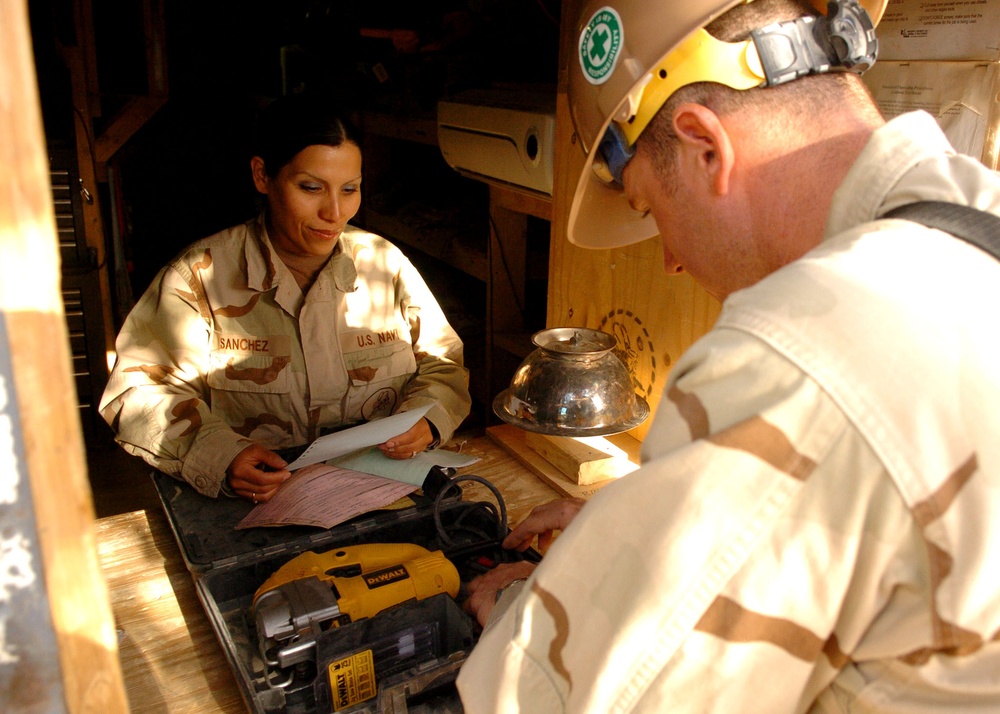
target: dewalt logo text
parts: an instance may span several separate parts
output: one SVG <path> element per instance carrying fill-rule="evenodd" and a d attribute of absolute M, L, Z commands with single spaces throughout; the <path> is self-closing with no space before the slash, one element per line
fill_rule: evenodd
<path fill-rule="evenodd" d="M 372 589 L 403 580 L 409 577 L 408 573 L 403 565 L 398 565 L 369 573 L 363 576 L 368 589 Z"/>

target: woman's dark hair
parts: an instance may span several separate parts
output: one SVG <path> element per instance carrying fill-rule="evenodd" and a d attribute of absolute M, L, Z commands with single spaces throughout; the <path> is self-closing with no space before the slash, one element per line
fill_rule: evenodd
<path fill-rule="evenodd" d="M 338 146 L 346 142 L 361 146 L 360 133 L 351 120 L 346 110 L 329 94 L 304 93 L 285 96 L 275 100 L 262 111 L 258 121 L 253 155 L 262 157 L 267 176 L 273 177 L 303 149 L 311 145 Z"/>

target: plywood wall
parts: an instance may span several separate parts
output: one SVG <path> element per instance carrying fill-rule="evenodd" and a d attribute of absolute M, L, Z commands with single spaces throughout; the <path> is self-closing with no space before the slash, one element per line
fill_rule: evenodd
<path fill-rule="evenodd" d="M 583 152 L 575 140 L 567 96 L 567 71 L 574 69 L 567 63 L 575 61 L 575 42 L 577 35 L 575 20 L 577 2 L 567 2 L 563 8 L 555 149 L 555 168 L 547 314 L 548 327 L 567 326 L 595 328 L 612 334 L 617 338 L 619 354 L 629 368 L 638 394 L 647 399 L 654 414 L 670 370 L 684 351 L 713 325 L 721 306 L 687 275 L 667 276 L 662 267 L 662 255 L 658 238 L 615 250 L 583 249 L 570 244 L 566 237 L 566 227 L 574 189 L 584 160 Z M 640 440 L 645 436 L 652 418 L 630 433 Z"/>

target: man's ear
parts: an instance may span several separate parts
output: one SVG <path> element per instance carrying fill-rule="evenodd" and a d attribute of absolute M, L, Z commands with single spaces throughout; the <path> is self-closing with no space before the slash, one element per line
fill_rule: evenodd
<path fill-rule="evenodd" d="M 258 192 L 264 194 L 268 194 L 268 178 L 265 169 L 264 161 L 261 157 L 255 156 L 251 158 L 251 170 L 254 184 Z"/>
<path fill-rule="evenodd" d="M 730 176 L 734 162 L 734 149 L 730 135 L 716 113 L 701 104 L 691 103 L 682 103 L 673 112 L 673 122 L 674 130 L 681 142 L 682 150 L 687 150 L 694 164 L 695 170 L 702 173 L 709 182 L 711 188 L 718 196 L 728 193 Z"/>

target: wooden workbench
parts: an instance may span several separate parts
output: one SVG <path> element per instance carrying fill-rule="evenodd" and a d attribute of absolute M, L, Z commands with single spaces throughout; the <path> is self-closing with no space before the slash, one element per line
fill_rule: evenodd
<path fill-rule="evenodd" d="M 132 712 L 246 712 L 238 685 L 198 597 L 166 517 L 162 510 L 143 510 L 97 520 L 98 555 L 108 586 L 118 634 L 122 672 Z M 559 493 L 539 479 L 513 455 L 483 435 L 463 442 L 462 451 L 479 457 L 482 461 L 459 471 L 463 474 L 476 474 L 494 483 L 505 499 L 511 527 L 524 518 L 534 505 L 559 497 Z M 493 498 L 488 489 L 474 482 L 465 482 L 466 500 L 485 500 Z"/>

